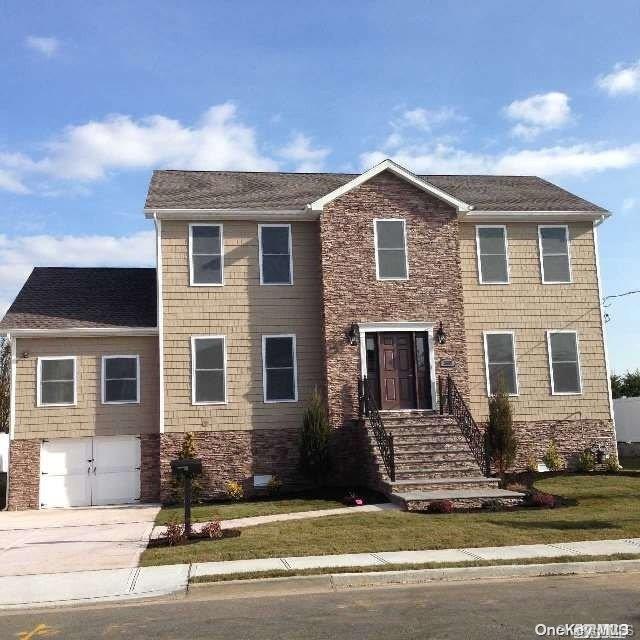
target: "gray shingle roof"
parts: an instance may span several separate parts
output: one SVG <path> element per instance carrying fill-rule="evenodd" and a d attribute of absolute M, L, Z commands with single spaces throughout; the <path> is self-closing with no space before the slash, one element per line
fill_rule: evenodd
<path fill-rule="evenodd" d="M 261 210 L 276 209 L 300 209 L 353 179 L 358 174 L 212 171 L 159 170 L 153 173 L 146 202 L 146 209 L 197 208 L 213 209 L 246 208 Z M 419 177 L 479 210 L 512 211 L 604 211 L 606 210 L 577 196 L 543 179 L 533 176 L 453 175 L 424 175 Z"/>
<path fill-rule="evenodd" d="M 0 323 L 0 330 L 23 328 L 36 329 L 49 329 L 121 327 L 156 327 L 156 270 L 152 268 L 35 268 L 32 272 L 13 303 Z"/>

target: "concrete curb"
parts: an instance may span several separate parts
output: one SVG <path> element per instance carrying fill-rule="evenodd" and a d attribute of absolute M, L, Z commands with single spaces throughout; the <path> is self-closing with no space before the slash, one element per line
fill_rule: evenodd
<path fill-rule="evenodd" d="M 338 573 L 274 578 L 250 579 L 205 583 L 193 583 L 189 585 L 187 597 L 209 596 L 214 595 L 221 599 L 250 597 L 263 595 L 269 596 L 305 593 L 319 593 L 345 591 L 351 589 L 389 586 L 425 584 L 435 582 L 463 581 L 525 577 L 538 577 L 562 575 L 587 575 L 591 574 L 640 572 L 640 560 L 575 562 L 520 565 L 500 565 L 481 567 L 467 567 L 436 569 L 426 569 L 356 573 Z"/>

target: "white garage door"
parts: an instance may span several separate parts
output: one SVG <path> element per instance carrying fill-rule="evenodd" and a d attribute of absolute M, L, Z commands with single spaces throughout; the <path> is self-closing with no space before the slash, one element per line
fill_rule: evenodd
<path fill-rule="evenodd" d="M 50 440 L 43 442 L 41 452 L 41 470 L 40 499 L 41 507 L 64 507 L 136 503 L 140 496 L 140 440 L 133 436 L 113 436 L 71 439 L 67 438 Z"/>

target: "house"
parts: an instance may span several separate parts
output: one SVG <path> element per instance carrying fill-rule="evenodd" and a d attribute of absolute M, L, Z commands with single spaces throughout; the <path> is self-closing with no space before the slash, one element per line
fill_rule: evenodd
<path fill-rule="evenodd" d="M 541 459 L 552 440 L 569 463 L 587 446 L 616 451 L 602 315 L 596 228 L 610 213 L 538 177 L 441 175 L 419 176 L 388 160 L 362 174 L 157 171 L 153 173 L 144 214 L 154 222 L 157 236 L 157 269 L 35 269 L 0 325 L 13 346 L 9 505 L 13 509 L 170 499 L 172 489 L 170 463 L 178 454 L 187 431 L 193 433 L 203 468 L 204 497 L 222 497 L 226 480 L 242 481 L 247 491 L 259 490 L 275 474 L 289 487 L 298 484 L 297 440 L 304 408 L 316 388 L 325 396 L 333 431 L 334 483 L 369 483 L 392 494 L 421 496 L 434 490 L 461 491 L 476 497 L 498 485 L 489 474 L 480 441 L 490 396 L 503 384 L 511 397 L 519 444 L 516 469 Z"/>

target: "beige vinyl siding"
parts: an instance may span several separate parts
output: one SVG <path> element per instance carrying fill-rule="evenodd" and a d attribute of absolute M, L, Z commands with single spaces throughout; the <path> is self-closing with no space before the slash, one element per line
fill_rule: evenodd
<path fill-rule="evenodd" d="M 542 284 L 538 240 L 538 225 L 526 222 L 507 223 L 510 285 L 479 284 L 476 248 L 475 224 L 461 224 L 461 248 L 465 319 L 472 411 L 475 417 L 481 419 L 487 416 L 487 394 L 482 331 L 501 330 L 514 330 L 519 390 L 519 396 L 512 398 L 514 417 L 519 420 L 576 419 L 582 418 L 609 419 L 610 415 L 594 246 L 592 222 L 568 223 L 573 282 L 569 284 Z M 575 330 L 578 335 L 583 391 L 582 395 L 551 395 L 546 331 L 551 329 Z"/>
<path fill-rule="evenodd" d="M 224 287 L 189 287 L 188 222 L 162 221 L 162 233 L 165 408 L 165 432 L 208 430 L 241 430 L 296 427 L 300 425 L 303 411 L 315 387 L 321 387 L 323 349 L 321 331 L 320 255 L 318 223 L 292 223 L 293 285 L 259 285 L 258 222 L 224 221 Z M 227 405 L 192 405 L 190 338 L 194 336 L 225 335 L 227 351 Z M 298 402 L 265 403 L 263 399 L 262 358 L 262 338 L 263 334 L 295 334 L 297 351 Z"/>
<path fill-rule="evenodd" d="M 90 338 L 17 338 L 15 434 L 16 439 L 116 435 L 133 435 L 143 433 L 157 433 L 159 428 L 158 337 L 110 337 Z M 37 377 L 38 357 L 76 356 L 76 382 L 77 406 L 37 406 Z M 101 376 L 103 355 L 140 355 L 140 404 L 102 404 Z"/>

